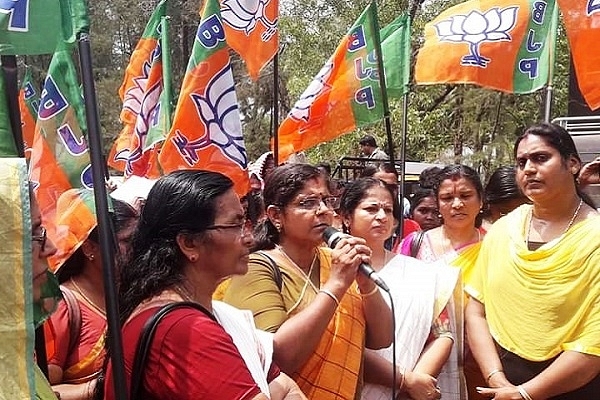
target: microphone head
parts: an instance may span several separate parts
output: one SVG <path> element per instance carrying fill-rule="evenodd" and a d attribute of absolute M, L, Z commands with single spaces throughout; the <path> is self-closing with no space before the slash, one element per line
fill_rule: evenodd
<path fill-rule="evenodd" d="M 344 234 L 335 228 L 330 226 L 331 227 L 326 228 L 324 232 L 323 233 L 323 238 L 327 245 L 331 248 L 335 247 L 335 246 L 337 242 Z"/>

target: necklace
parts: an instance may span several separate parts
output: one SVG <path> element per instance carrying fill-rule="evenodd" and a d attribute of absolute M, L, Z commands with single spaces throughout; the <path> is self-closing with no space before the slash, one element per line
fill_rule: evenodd
<path fill-rule="evenodd" d="M 442 225 L 442 234 L 445 239 L 447 239 L 450 244 L 449 249 L 446 240 L 442 241 L 444 254 L 449 254 L 453 252 L 453 251 L 457 251 L 457 247 L 455 247 L 450 237 L 447 232 L 445 225 Z M 475 227 L 475 231 L 477 232 L 477 242 L 481 242 L 481 231 Z M 468 241 L 464 243 L 459 243 L 458 247 L 459 249 L 464 246 L 473 242 Z"/>
<path fill-rule="evenodd" d="M 282 246 L 278 245 L 277 248 L 285 258 L 289 261 L 291 265 L 301 272 L 305 277 L 307 277 L 309 281 L 311 280 L 313 269 L 316 263 L 318 254 L 316 250 L 308 272 L 308 273 L 304 272 L 304 270 L 298 266 L 298 264 L 292 260 L 284 250 Z"/>
<path fill-rule="evenodd" d="M 571 218 L 569 222 L 564 230 L 559 237 L 564 235 L 571 227 L 576 219 L 581 208 L 583 203 L 583 199 L 580 198 L 580 201 Z M 529 242 L 530 233 L 532 225 L 533 217 L 533 207 L 531 207 L 529 215 L 529 221 L 526 238 L 526 245 L 529 249 L 529 245 L 530 241 Z"/>
<path fill-rule="evenodd" d="M 79 286 L 72 277 L 69 280 L 73 286 L 76 290 L 87 303 L 95 310 L 103 316 L 106 317 L 106 312 L 99 306 L 90 299 Z"/>

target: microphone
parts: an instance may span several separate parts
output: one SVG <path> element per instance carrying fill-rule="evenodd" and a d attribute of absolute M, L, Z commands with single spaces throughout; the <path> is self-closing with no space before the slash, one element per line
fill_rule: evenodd
<path fill-rule="evenodd" d="M 378 286 L 387 292 L 391 291 L 384 281 L 383 281 L 369 264 L 362 262 L 361 263 L 358 268 L 359 271 L 370 279 Z M 342 238 L 348 236 L 343 233 L 332 227 L 327 227 L 323 233 L 323 238 L 329 247 L 333 249 Z"/>

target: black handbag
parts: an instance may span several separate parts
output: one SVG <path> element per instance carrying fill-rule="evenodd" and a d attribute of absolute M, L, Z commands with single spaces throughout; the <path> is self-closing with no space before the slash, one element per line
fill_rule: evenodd
<path fill-rule="evenodd" d="M 197 309 L 205 314 L 214 321 L 217 322 L 213 314 L 199 304 L 194 302 L 174 302 L 166 305 L 162 307 L 145 323 L 140 335 L 135 353 L 133 367 L 131 375 L 131 382 L 129 399 L 134 400 L 138 399 L 138 395 L 143 388 L 142 386 L 144 371 L 152 341 L 159 323 L 168 313 L 176 309 L 185 307 Z"/>

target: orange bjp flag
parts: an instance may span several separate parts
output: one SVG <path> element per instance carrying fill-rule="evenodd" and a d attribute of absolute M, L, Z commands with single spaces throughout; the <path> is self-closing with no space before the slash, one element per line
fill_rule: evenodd
<path fill-rule="evenodd" d="M 157 143 L 164 139 L 169 128 L 166 124 L 164 107 L 161 101 L 163 96 L 163 74 L 162 51 L 160 43 L 162 18 L 166 15 L 167 5 L 166 0 L 162 0 L 157 6 L 150 19 L 130 59 L 123 82 L 119 90 L 119 95 L 123 103 L 120 117 L 124 127 L 113 145 L 107 161 L 108 165 L 124 173 L 127 177 L 133 175 L 154 177 L 158 175 L 155 164 Z"/>
<path fill-rule="evenodd" d="M 25 156 L 29 159 L 33 142 L 36 125 L 38 108 L 40 101 L 40 93 L 34 84 L 30 67 L 26 65 L 25 75 L 22 82 L 18 97 L 20 113 L 23 139 L 25 146 Z"/>
<path fill-rule="evenodd" d="M 284 161 L 293 153 L 301 151 L 338 137 L 368 123 L 374 122 L 383 118 L 382 92 L 379 83 L 378 66 L 375 57 L 375 26 L 376 8 L 370 3 L 340 42 L 335 52 L 303 93 L 279 128 L 279 158 Z"/>
<path fill-rule="evenodd" d="M 556 5 L 553 0 L 548 1 L 530 0 L 470 0 L 452 7 L 444 11 L 425 27 L 425 43 L 418 53 L 415 69 L 415 80 L 417 84 L 460 83 L 470 83 L 510 93 L 530 93 L 539 89 L 548 83 L 550 55 L 553 45 L 553 22 Z"/>
<path fill-rule="evenodd" d="M 165 174 L 174 170 L 187 169 L 203 169 L 222 173 L 234 181 L 236 192 L 241 196 L 246 195 L 249 189 L 249 180 L 247 172 L 248 158 L 242 134 L 242 129 L 229 54 L 229 49 L 225 41 L 224 29 L 220 16 L 218 0 L 206 0 L 187 69 L 182 85 L 172 127 L 159 155 L 159 161 Z"/>
<path fill-rule="evenodd" d="M 270 61 L 277 52 L 279 43 L 278 19 L 279 11 L 279 0 L 221 0 L 221 13 L 227 44 L 239 54 L 246 64 L 248 72 L 253 80 L 257 80 L 261 69 Z"/>
<path fill-rule="evenodd" d="M 563 15 L 563 19 L 571 50 L 572 57 L 579 87 L 584 98 L 591 109 L 596 109 L 600 107 L 600 52 L 597 46 L 600 41 L 600 0 L 558 0 L 559 7 Z"/>

